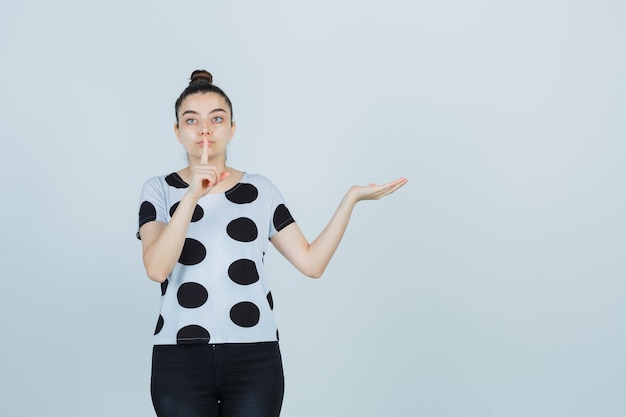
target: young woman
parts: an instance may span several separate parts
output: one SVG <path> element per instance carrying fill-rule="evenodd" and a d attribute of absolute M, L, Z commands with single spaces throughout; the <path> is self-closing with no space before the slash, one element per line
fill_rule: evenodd
<path fill-rule="evenodd" d="M 159 417 L 183 416 L 274 417 L 279 415 L 283 397 L 283 373 L 278 341 L 278 330 L 272 313 L 273 301 L 263 267 L 263 258 L 269 242 L 302 273 L 314 279 L 321 276 L 338 246 L 347 226 L 352 211 L 358 201 L 379 199 L 401 188 L 408 180 L 401 178 L 386 185 L 351 186 L 328 224 L 316 239 L 309 244 L 292 217 L 280 193 L 267 178 L 226 166 L 226 150 L 236 131 L 231 102 L 225 93 L 212 83 L 212 75 L 202 69 L 192 72 L 191 82 L 176 101 L 174 133 L 188 155 L 188 166 L 175 173 L 148 179 L 141 192 L 138 237 L 142 240 L 143 258 L 148 277 L 161 284 L 161 309 L 155 332 L 152 365 L 151 391 L 155 411 Z"/>

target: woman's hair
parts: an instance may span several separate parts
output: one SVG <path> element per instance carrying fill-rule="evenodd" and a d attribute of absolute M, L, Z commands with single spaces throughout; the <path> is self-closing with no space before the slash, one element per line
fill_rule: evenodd
<path fill-rule="evenodd" d="M 231 115 L 231 123 L 233 119 L 233 113 L 232 104 L 230 100 L 223 90 L 213 84 L 213 78 L 212 74 L 205 70 L 194 70 L 190 77 L 190 82 L 186 89 L 184 90 L 176 101 L 175 106 L 175 111 L 176 121 L 178 124 L 178 112 L 182 103 L 187 96 L 197 93 L 216 93 L 223 97 L 229 108 Z"/>

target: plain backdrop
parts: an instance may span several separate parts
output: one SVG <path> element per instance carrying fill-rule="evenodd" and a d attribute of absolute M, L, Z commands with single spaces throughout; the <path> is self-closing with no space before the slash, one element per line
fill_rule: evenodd
<path fill-rule="evenodd" d="M 619 0 L 441 1 L 156 1 L 2 0 L 0 7 L 0 167 L 2 178 L 0 214 L 0 414 L 4 416 L 154 416 L 149 396 L 151 338 L 158 315 L 159 287 L 145 276 L 139 241 L 135 239 L 140 188 L 146 178 L 180 169 L 187 161 L 173 134 L 174 102 L 194 69 L 205 68 L 232 98 L 238 129 L 228 153 L 231 166 L 268 176 L 279 188 L 304 232 L 311 240 L 321 231 L 349 186 L 408 177 L 410 183 L 391 197 L 358 205 L 345 238 L 321 281 L 302 276 L 273 249 L 267 255 L 287 381 L 283 416 L 574 417 L 626 415 L 626 267 L 626 144 L 626 5 Z"/>

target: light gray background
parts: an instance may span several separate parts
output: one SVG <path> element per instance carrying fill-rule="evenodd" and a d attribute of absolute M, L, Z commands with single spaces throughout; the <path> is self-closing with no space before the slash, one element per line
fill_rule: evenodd
<path fill-rule="evenodd" d="M 0 413 L 4 416 L 152 416 L 148 388 L 151 342 L 161 290 L 145 276 L 135 233 L 139 189 L 146 178 L 180 169 L 186 159 L 172 132 L 173 104 L 193 68 L 209 69 L 234 102 L 238 131 L 228 155 L 231 166 L 265 174 L 279 186 L 305 234 L 315 238 L 351 183 L 386 182 L 402 175 L 411 180 L 405 188 L 386 199 L 358 206 L 344 241 L 324 277 L 319 282 L 302 277 L 272 249 L 266 258 L 271 275 L 287 379 L 283 416 L 626 416 L 626 288 L 625 279 L 626 71 L 626 7 L 622 1 L 328 1 L 303 2 L 291 1 L 2 1 L 0 8 L 0 167 L 2 171 L 0 330 Z"/>

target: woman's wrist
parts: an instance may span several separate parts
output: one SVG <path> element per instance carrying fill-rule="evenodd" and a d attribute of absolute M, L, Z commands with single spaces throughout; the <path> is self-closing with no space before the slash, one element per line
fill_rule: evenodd
<path fill-rule="evenodd" d="M 359 200 L 357 195 L 356 192 L 355 187 L 351 187 L 345 195 L 343 199 L 343 203 L 347 204 L 353 207 L 354 207 Z"/>
<path fill-rule="evenodd" d="M 195 207 L 199 200 L 200 199 L 192 195 L 192 191 L 190 188 L 183 196 L 181 199 L 180 204 L 183 204 L 183 202 L 189 204 L 193 205 Z"/>

